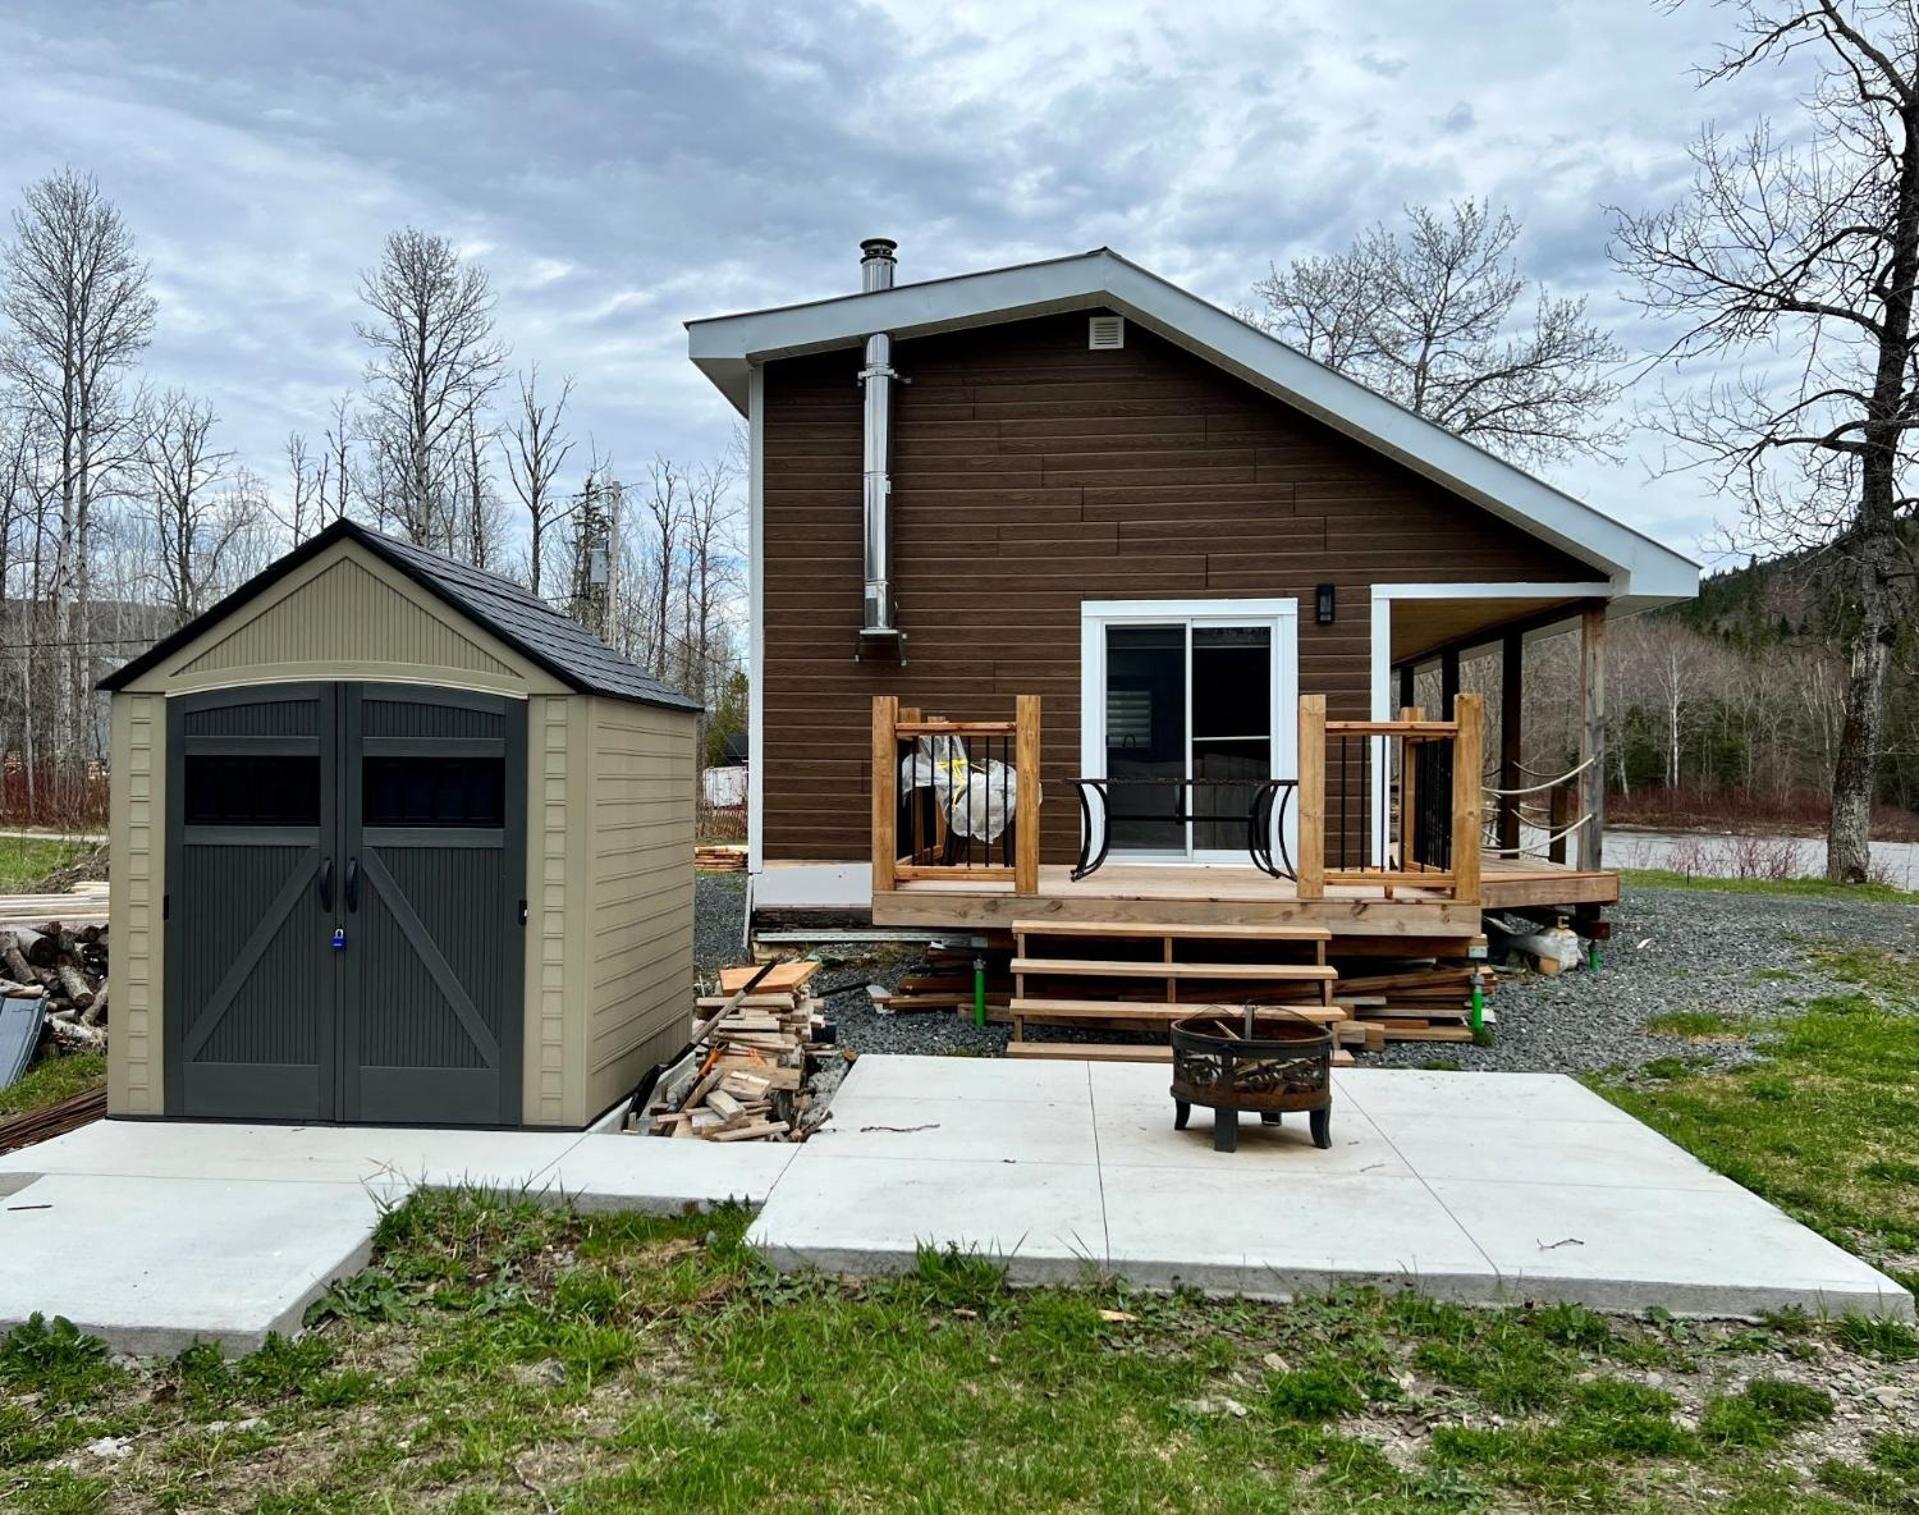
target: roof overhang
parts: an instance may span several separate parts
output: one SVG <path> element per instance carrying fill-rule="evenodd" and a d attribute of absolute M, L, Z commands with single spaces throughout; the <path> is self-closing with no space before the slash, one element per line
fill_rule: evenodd
<path fill-rule="evenodd" d="M 876 331 L 907 339 L 1086 308 L 1109 308 L 1539 538 L 1605 571 L 1616 611 L 1640 610 L 1691 598 L 1698 592 L 1699 567 L 1680 554 L 1315 361 L 1273 337 L 1104 248 L 1085 254 L 784 307 L 687 322 L 690 358 L 738 410 L 746 412 L 749 374 L 755 366 L 774 360 L 857 346 Z"/>

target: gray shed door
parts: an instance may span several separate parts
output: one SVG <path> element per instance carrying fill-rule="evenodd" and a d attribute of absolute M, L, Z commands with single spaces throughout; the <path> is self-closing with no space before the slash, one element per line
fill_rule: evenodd
<path fill-rule="evenodd" d="M 166 1065 L 168 1111 L 192 1117 L 489 1125 L 519 1122 L 525 764 L 524 706 L 503 698 L 415 686 L 305 684 L 255 687 L 173 700 L 169 725 Z"/>

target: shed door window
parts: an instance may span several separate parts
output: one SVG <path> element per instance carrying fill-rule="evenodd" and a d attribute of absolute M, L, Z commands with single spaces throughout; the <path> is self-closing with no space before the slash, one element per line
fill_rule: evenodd
<path fill-rule="evenodd" d="M 367 827 L 437 827 L 498 829 L 506 824 L 505 757 L 461 756 L 383 756 L 364 758 L 362 822 Z"/>
<path fill-rule="evenodd" d="M 321 760 L 317 754 L 187 754 L 183 760 L 183 819 L 188 826 L 256 826 L 319 827 L 321 816 Z"/>

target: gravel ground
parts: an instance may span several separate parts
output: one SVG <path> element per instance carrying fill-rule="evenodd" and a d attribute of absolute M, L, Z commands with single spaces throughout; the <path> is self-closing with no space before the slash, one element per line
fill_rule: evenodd
<path fill-rule="evenodd" d="M 1720 1066 L 1734 1066 L 1755 1056 L 1750 1044 L 1736 1039 L 1701 1041 L 1650 1033 L 1646 1021 L 1672 1012 L 1712 1011 L 1737 1019 L 1761 1020 L 1821 994 L 1848 992 L 1852 987 L 1820 971 L 1810 960 L 1815 949 L 1833 944 L 1868 944 L 1919 955 L 1919 906 L 1693 890 L 1633 888 L 1609 914 L 1614 930 L 1598 974 L 1581 969 L 1550 978 L 1509 970 L 1490 1002 L 1497 1018 L 1491 1046 L 1448 1043 L 1399 1043 L 1359 1061 L 1378 1066 L 1450 1066 L 1478 1070 L 1571 1072 L 1637 1067 L 1661 1057 L 1708 1059 Z M 1003 1050 L 1010 1031 L 1002 1024 L 978 1030 L 946 1011 L 884 1016 L 877 1014 L 864 990 L 868 982 L 891 986 L 920 966 L 919 952 L 911 947 L 841 955 L 828 946 L 820 979 L 843 1044 L 863 1052 L 993 1055 Z M 738 960 L 745 884 L 741 875 L 700 875 L 695 949 L 702 972 Z M 1068 1036 L 1062 1029 L 1048 1028 L 1047 1038 Z"/>

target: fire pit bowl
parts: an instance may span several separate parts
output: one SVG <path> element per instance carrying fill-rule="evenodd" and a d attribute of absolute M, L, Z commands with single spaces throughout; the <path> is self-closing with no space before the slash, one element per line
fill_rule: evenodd
<path fill-rule="evenodd" d="M 1236 1151 L 1239 1111 L 1258 1111 L 1264 1123 L 1279 1124 L 1285 1112 L 1308 1112 L 1312 1138 L 1317 1148 L 1329 1148 L 1333 1040 L 1330 1029 L 1295 1015 L 1270 1011 L 1243 1015 L 1217 1014 L 1197 1015 L 1174 1022 L 1170 1032 L 1173 1057 L 1172 1096 L 1176 1104 L 1175 1130 L 1185 1130 L 1194 1103 L 1214 1109 L 1214 1149 L 1223 1152 Z"/>

